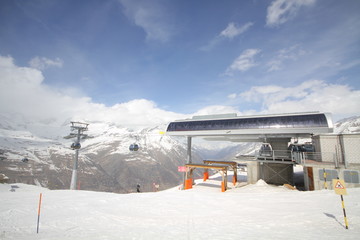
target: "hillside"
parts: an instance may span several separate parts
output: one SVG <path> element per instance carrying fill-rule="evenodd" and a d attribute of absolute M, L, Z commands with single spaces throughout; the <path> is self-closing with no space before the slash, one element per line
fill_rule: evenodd
<path fill-rule="evenodd" d="M 178 185 L 183 177 L 177 171 L 177 166 L 184 164 L 186 153 L 185 145 L 173 138 L 159 134 L 162 129 L 158 127 L 134 130 L 110 123 L 100 122 L 90 123 L 89 134 L 91 138 L 81 141 L 81 147 L 79 157 L 79 171 L 78 176 L 80 188 L 87 190 L 121 192 L 135 192 L 137 182 L 142 186 L 142 191 L 153 191 L 153 183 L 160 184 L 161 190 Z M 69 148 L 74 139 L 63 139 L 70 131 L 69 124 L 59 124 L 57 136 L 54 132 L 55 124 L 43 123 L 21 122 L 21 118 L 15 122 L 7 121 L 2 117 L 0 132 L 0 172 L 9 178 L 9 182 L 20 182 L 42 186 L 52 189 L 69 189 L 73 165 L 74 151 Z M 136 152 L 129 151 L 129 146 L 133 143 L 139 144 L 140 150 Z M 194 152 L 194 160 L 199 159 Z M 29 160 L 23 163 L 24 158 Z"/>

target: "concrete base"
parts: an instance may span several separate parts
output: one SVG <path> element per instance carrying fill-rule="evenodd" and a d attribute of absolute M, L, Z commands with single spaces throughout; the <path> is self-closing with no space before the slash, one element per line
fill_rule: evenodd
<path fill-rule="evenodd" d="M 279 185 L 288 184 L 293 185 L 293 164 L 272 163 L 268 163 L 255 161 L 245 161 L 247 168 L 247 182 L 250 184 L 255 184 L 259 179 L 263 179 L 266 183 Z"/>
<path fill-rule="evenodd" d="M 267 183 L 271 184 L 280 185 L 287 184 L 294 185 L 293 176 L 294 171 L 293 170 L 293 165 L 291 164 L 271 163 L 267 163 L 263 162 L 261 163 L 260 164 L 260 177 Z"/>
<path fill-rule="evenodd" d="M 250 184 L 254 184 L 260 179 L 259 162 L 253 161 L 246 161 L 247 169 L 247 182 Z"/>

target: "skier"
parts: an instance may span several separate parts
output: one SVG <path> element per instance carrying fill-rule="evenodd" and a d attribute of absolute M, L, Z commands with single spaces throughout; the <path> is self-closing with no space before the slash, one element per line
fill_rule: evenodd
<path fill-rule="evenodd" d="M 154 190 L 156 193 L 159 189 L 159 184 L 153 183 Z"/>
<path fill-rule="evenodd" d="M 140 184 L 137 184 L 137 192 L 140 193 Z"/>

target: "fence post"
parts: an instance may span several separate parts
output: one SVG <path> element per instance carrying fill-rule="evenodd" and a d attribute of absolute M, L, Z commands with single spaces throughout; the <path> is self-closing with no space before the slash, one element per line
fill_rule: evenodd
<path fill-rule="evenodd" d="M 338 155 L 337 150 L 336 148 L 336 152 L 337 153 L 333 154 L 333 159 L 335 166 L 335 168 L 338 168 Z"/>
<path fill-rule="evenodd" d="M 347 169 L 348 168 L 348 164 L 346 156 L 347 155 L 345 152 L 344 156 L 344 160 L 343 158 L 345 169 Z"/>
<path fill-rule="evenodd" d="M 305 154 L 306 153 L 302 152 L 300 154 L 301 161 L 305 164 Z"/>

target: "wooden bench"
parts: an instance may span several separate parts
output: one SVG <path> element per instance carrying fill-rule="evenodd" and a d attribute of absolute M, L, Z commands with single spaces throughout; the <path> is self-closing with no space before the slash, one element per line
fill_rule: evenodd
<path fill-rule="evenodd" d="M 203 160 L 204 164 L 212 165 L 215 164 L 229 165 L 233 171 L 233 177 L 232 181 L 235 187 L 237 180 L 237 163 L 233 161 L 226 161 L 208 160 Z M 204 171 L 204 180 L 205 182 L 208 178 L 208 172 L 206 175 Z"/>
<path fill-rule="evenodd" d="M 227 187 L 227 173 L 228 165 L 219 165 L 199 164 L 185 164 L 188 170 L 185 175 L 185 180 L 184 184 L 185 188 L 183 189 L 190 189 L 192 188 L 193 178 L 193 171 L 197 168 L 202 168 L 206 170 L 207 171 L 208 169 L 212 169 L 216 170 L 220 172 L 222 176 L 221 191 L 224 192 L 226 191 Z"/>

